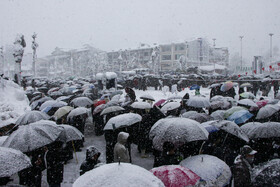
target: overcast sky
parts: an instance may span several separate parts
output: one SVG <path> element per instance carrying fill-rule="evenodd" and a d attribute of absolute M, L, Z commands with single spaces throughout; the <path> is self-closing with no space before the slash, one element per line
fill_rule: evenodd
<path fill-rule="evenodd" d="M 38 52 L 39 57 L 45 56 L 51 53 L 55 47 L 68 48 L 81 48 L 83 44 L 90 44 L 96 47 L 107 51 L 138 47 L 140 43 L 146 43 L 150 44 L 157 43 L 162 44 L 172 42 L 177 42 L 194 39 L 200 37 L 205 37 L 212 43 L 212 38 L 216 38 L 216 47 L 229 47 L 230 53 L 233 54 L 240 51 L 240 35 L 244 36 L 243 41 L 243 53 L 245 57 L 251 60 L 253 55 L 259 55 L 269 51 L 270 47 L 269 33 L 274 33 L 273 40 L 273 47 L 280 44 L 280 0 L 0 0 L 0 45 L 12 44 L 17 33 L 24 33 L 27 43 L 26 52 L 31 52 L 31 36 L 35 31 L 38 35 L 38 41 L 39 45 Z"/>

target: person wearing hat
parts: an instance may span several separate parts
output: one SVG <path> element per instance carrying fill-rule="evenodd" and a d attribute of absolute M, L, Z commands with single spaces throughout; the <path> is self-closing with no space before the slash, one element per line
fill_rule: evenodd
<path fill-rule="evenodd" d="M 98 167 L 101 163 L 99 159 L 99 158 L 101 154 L 99 150 L 93 146 L 89 146 L 86 151 L 86 159 L 82 164 L 80 168 L 80 175 L 83 175 L 84 173 L 93 169 L 96 167 Z"/>
<path fill-rule="evenodd" d="M 254 160 L 254 155 L 258 152 L 254 150 L 249 146 L 247 144 L 240 149 L 240 154 L 236 157 L 232 171 L 233 175 L 233 180 L 234 186 L 239 186 L 244 187 L 251 186 L 251 176 L 252 164 Z"/>

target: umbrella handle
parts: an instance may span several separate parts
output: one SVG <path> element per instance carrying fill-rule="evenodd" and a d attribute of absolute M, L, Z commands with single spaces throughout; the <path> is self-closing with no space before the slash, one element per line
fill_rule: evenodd
<path fill-rule="evenodd" d="M 199 152 L 199 154 L 202 154 L 202 149 L 206 141 L 204 141 L 201 146 Z"/>
<path fill-rule="evenodd" d="M 76 152 L 75 147 L 72 139 L 71 143 L 72 142 L 73 149 L 75 154 L 76 162 L 78 165 L 78 161 Z"/>

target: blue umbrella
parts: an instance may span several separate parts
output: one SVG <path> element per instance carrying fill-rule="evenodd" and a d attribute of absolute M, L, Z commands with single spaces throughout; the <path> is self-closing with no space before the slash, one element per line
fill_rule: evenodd
<path fill-rule="evenodd" d="M 191 90 L 199 90 L 200 88 L 201 87 L 195 84 L 191 86 L 190 89 Z"/>
<path fill-rule="evenodd" d="M 252 114 L 247 110 L 240 110 L 235 112 L 227 118 L 227 120 L 232 121 L 233 121 L 237 124 L 241 124 L 246 122 L 248 120 L 254 115 Z"/>

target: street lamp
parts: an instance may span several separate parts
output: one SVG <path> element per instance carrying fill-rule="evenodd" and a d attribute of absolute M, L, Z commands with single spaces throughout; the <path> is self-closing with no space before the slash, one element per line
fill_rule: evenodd
<path fill-rule="evenodd" d="M 240 60 L 241 62 L 241 72 L 242 70 L 243 65 L 242 58 L 242 40 L 244 36 L 239 36 L 241 44 L 240 52 L 241 56 Z"/>
<path fill-rule="evenodd" d="M 272 37 L 274 34 L 273 33 L 269 33 L 270 39 L 270 65 L 272 62 Z"/>
<path fill-rule="evenodd" d="M 216 60 L 215 55 L 214 51 L 215 53 L 215 49 L 216 43 L 215 45 L 216 38 L 211 39 L 213 40 L 213 55 L 214 69 L 214 73 L 216 73 L 215 65 L 216 61 L 214 60 Z"/>

